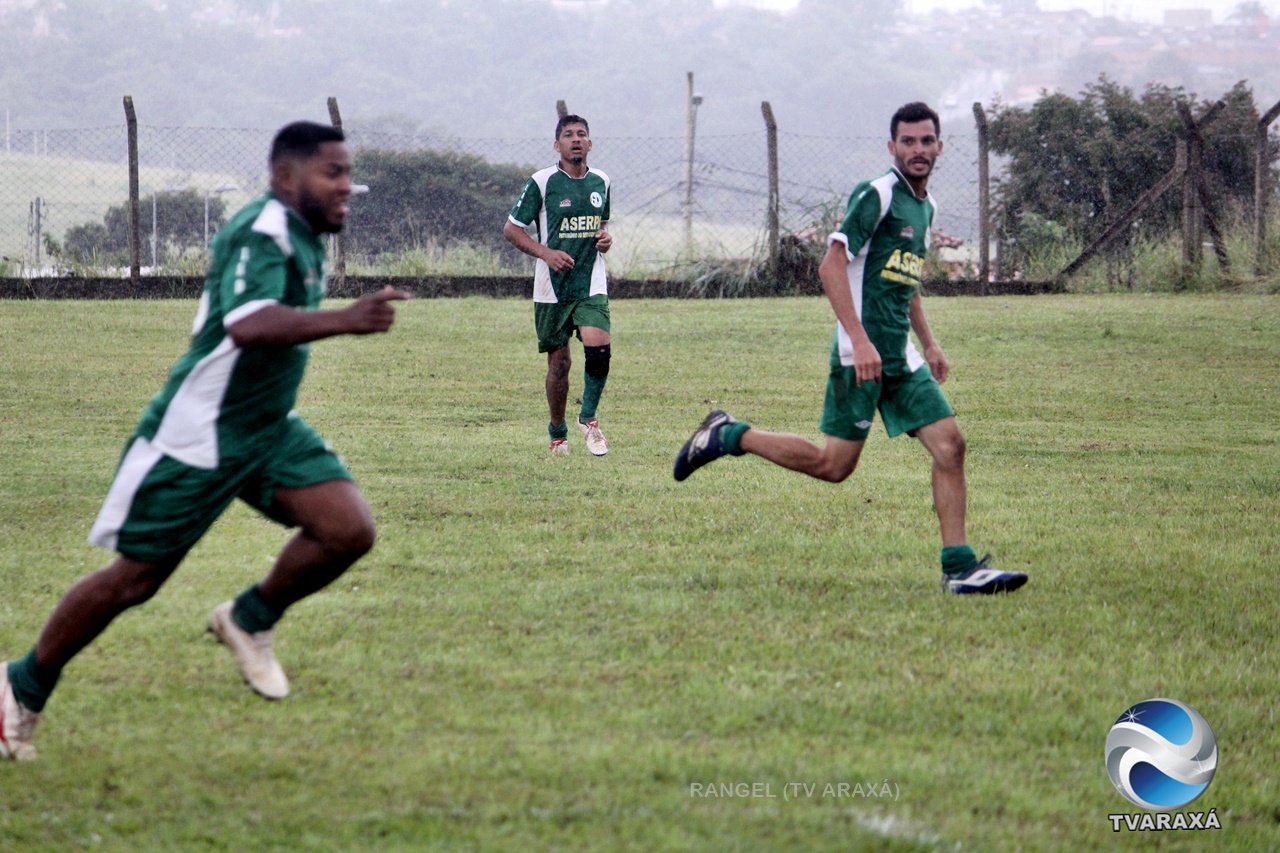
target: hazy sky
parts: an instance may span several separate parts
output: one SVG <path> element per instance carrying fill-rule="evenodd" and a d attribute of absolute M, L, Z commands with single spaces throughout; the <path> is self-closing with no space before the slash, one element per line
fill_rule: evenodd
<path fill-rule="evenodd" d="M 1220 22 L 1226 19 L 1241 0 L 1039 0 L 1039 9 L 1050 11 L 1078 8 L 1099 16 L 1106 14 L 1127 20 L 1141 20 L 1159 22 L 1165 10 L 1187 8 L 1211 9 L 1215 21 Z M 957 10 L 982 6 L 981 0 L 903 0 L 914 14 L 937 9 Z M 719 5 L 740 2 L 767 8 L 787 9 L 796 5 L 799 0 L 716 0 Z M 1272 14 L 1276 14 L 1279 0 L 1262 0 L 1262 6 Z"/>
<path fill-rule="evenodd" d="M 1215 21 L 1223 21 L 1239 4 L 1239 0 L 1039 0 L 1039 9 L 1053 11 L 1080 8 L 1094 15 L 1109 15 L 1128 20 L 1161 21 L 1165 10 L 1187 8 L 1211 9 Z M 960 9 L 982 5 L 974 0 L 907 0 L 914 11 L 925 11 L 932 8 Z M 1263 8 L 1270 8 L 1271 4 L 1264 1 Z"/>

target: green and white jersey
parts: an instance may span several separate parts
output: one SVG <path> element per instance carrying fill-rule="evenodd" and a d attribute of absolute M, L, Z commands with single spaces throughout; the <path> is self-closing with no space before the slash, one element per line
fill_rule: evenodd
<path fill-rule="evenodd" d="M 563 272 L 553 272 L 543 260 L 538 259 L 535 267 L 534 302 L 548 303 L 585 298 L 590 295 L 607 294 L 605 258 L 596 250 L 595 235 L 609 219 L 610 203 L 610 179 L 601 171 L 591 168 L 580 180 L 570 176 L 557 165 L 537 172 L 529 179 L 510 213 L 510 221 L 523 228 L 536 223 L 539 242 L 548 247 L 569 254 L 574 260 L 574 268 Z"/>
<path fill-rule="evenodd" d="M 254 454 L 292 411 L 309 355 L 310 344 L 289 347 L 240 349 L 227 332 L 227 327 L 265 307 L 279 304 L 309 310 L 317 308 L 325 292 L 325 246 L 321 239 L 299 215 L 269 194 L 243 208 L 212 240 L 212 261 L 194 322 L 190 350 L 174 365 L 167 384 L 150 402 L 136 430 L 164 455 L 196 468 L 216 469 L 222 461 Z"/>
<path fill-rule="evenodd" d="M 897 168 L 891 168 L 887 173 L 854 187 L 841 228 L 829 236 L 828 244 L 843 242 L 848 260 L 848 281 L 860 322 L 881 356 L 883 374 L 891 376 L 909 375 L 925 363 L 910 338 L 909 306 L 912 298 L 918 291 L 936 203 L 931 194 L 919 200 Z M 850 367 L 854 364 L 852 339 L 838 321 L 830 365 Z"/>

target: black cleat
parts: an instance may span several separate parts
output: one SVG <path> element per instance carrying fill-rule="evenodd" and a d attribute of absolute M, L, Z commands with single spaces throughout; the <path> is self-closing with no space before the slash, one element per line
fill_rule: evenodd
<path fill-rule="evenodd" d="M 737 423 L 736 419 L 722 410 L 714 410 L 704 420 L 678 453 L 673 472 L 676 481 L 683 481 L 700 467 L 725 455 L 727 451 L 720 436 L 720 428 L 726 425 Z"/>

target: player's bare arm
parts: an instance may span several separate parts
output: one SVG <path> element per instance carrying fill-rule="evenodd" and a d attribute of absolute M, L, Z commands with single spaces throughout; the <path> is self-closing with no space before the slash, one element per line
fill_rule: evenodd
<path fill-rule="evenodd" d="M 574 260 L 570 255 L 562 251 L 551 249 L 534 240 L 525 230 L 514 222 L 509 219 L 504 226 L 503 235 L 506 240 L 522 252 L 535 258 L 543 260 L 553 272 L 562 272 L 574 268 Z"/>
<path fill-rule="evenodd" d="M 849 287 L 847 271 L 848 258 L 844 244 L 837 241 L 829 245 L 827 253 L 819 268 L 819 275 L 823 288 L 837 318 L 852 340 L 854 351 L 854 364 L 857 384 L 881 381 L 882 360 L 878 351 L 867 335 L 858 316 Z"/>
<path fill-rule="evenodd" d="M 909 317 L 911 325 L 922 347 L 922 354 L 934 377 L 940 384 L 946 381 L 951 366 L 933 335 L 925 315 L 922 299 L 918 290 L 909 303 Z"/>
<path fill-rule="evenodd" d="M 392 302 L 410 299 L 410 294 L 395 289 L 388 285 L 380 291 L 363 295 L 346 308 L 326 311 L 305 311 L 283 305 L 269 305 L 230 325 L 227 330 L 237 347 L 258 346 L 291 346 L 340 335 L 362 335 L 386 332 L 392 327 L 395 314 Z"/>

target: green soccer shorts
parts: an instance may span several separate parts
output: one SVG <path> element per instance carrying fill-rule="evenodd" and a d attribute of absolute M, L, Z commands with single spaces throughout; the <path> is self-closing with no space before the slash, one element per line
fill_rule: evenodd
<path fill-rule="evenodd" d="M 291 413 L 257 455 L 235 460 L 224 460 L 213 470 L 191 467 L 159 452 L 146 437 L 135 436 L 127 447 L 89 539 L 91 544 L 114 550 L 128 558 L 144 562 L 162 562 L 189 551 L 237 496 L 280 524 L 292 524 L 273 503 L 276 488 L 299 488 L 353 477 L 323 439 L 299 417 Z"/>
<path fill-rule="evenodd" d="M 610 332 L 610 317 L 608 297 L 605 293 L 576 300 L 566 300 L 555 303 L 534 303 L 535 324 L 540 353 L 553 352 L 567 345 L 574 333 L 581 339 L 578 329 L 585 326 L 599 328 L 606 332 Z"/>
<path fill-rule="evenodd" d="M 880 412 L 887 434 L 892 438 L 903 433 L 914 434 L 915 430 L 955 414 L 926 364 L 907 376 L 893 377 L 882 376 L 882 382 L 857 385 L 855 368 L 839 366 L 831 368 L 819 430 L 825 435 L 852 441 L 864 441 L 868 436 L 875 411 Z"/>

